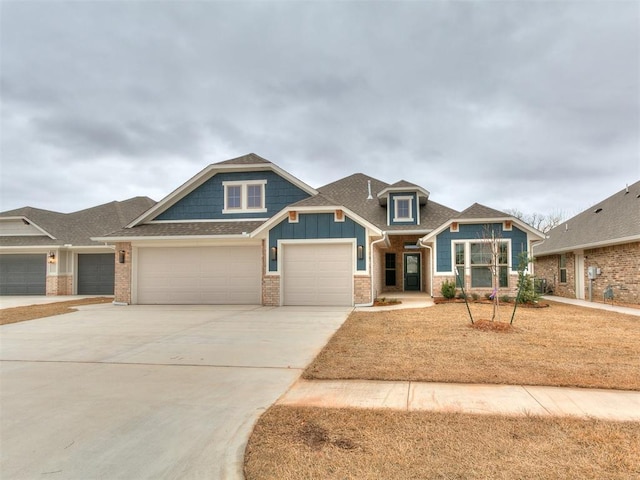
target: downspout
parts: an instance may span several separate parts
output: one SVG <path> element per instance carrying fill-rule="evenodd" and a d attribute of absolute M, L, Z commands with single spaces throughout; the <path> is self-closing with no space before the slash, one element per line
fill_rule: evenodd
<path fill-rule="evenodd" d="M 430 295 L 433 299 L 433 253 L 432 248 L 430 245 L 426 245 L 422 243 L 422 238 L 418 239 L 418 244 L 420 247 L 429 249 L 429 255 L 430 277 Z"/>
<path fill-rule="evenodd" d="M 363 304 L 356 304 L 355 307 L 369 307 L 373 306 L 375 300 L 374 291 L 374 280 L 373 282 L 374 276 L 374 245 L 383 241 L 387 241 L 387 232 L 383 231 L 382 234 L 382 238 L 375 241 L 370 244 L 370 267 L 371 289 L 371 301 L 367 303 Z"/>

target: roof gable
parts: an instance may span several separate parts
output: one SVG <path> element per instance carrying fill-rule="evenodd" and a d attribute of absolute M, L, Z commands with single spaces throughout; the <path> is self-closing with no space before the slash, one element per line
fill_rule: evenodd
<path fill-rule="evenodd" d="M 215 182 L 207 184 L 215 177 L 224 174 L 243 174 L 248 175 L 258 172 L 271 172 L 289 183 L 305 195 L 316 195 L 317 191 L 271 162 L 255 154 L 251 153 L 243 156 L 217 163 L 211 164 L 168 195 L 154 206 L 127 225 L 128 229 L 156 219 L 160 220 L 165 219 L 162 215 L 183 199 L 192 194 L 201 187 L 208 184 L 213 190 Z M 206 219 L 201 212 L 196 218 L 184 218 L 185 221 Z M 221 192 L 211 192 L 211 195 L 218 195 L 218 202 L 224 202 Z M 298 201 L 299 197 L 289 201 Z M 176 221 L 173 215 L 171 221 Z M 270 211 L 269 216 L 275 213 Z M 265 217 L 264 213 L 260 216 Z"/>

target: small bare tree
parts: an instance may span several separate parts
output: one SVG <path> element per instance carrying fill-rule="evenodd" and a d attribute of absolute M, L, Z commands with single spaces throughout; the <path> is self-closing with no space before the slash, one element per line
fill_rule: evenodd
<path fill-rule="evenodd" d="M 485 258 L 489 258 L 488 268 L 491 275 L 491 282 L 492 292 L 490 296 L 493 304 L 491 321 L 495 321 L 496 317 L 499 321 L 499 306 L 500 302 L 499 298 L 500 276 L 502 249 L 502 239 L 501 232 L 496 230 L 492 225 L 484 225 L 482 234 L 481 251 L 480 255 L 483 263 Z"/>
<path fill-rule="evenodd" d="M 515 217 L 542 232 L 546 233 L 553 228 L 561 224 L 566 217 L 566 214 L 560 210 L 555 210 L 548 214 L 544 214 L 536 212 L 530 214 L 526 214 L 517 209 L 508 209 L 504 212 Z"/>

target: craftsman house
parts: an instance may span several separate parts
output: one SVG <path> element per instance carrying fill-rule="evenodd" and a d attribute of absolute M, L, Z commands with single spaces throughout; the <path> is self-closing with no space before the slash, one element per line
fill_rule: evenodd
<path fill-rule="evenodd" d="M 115 248 L 115 302 L 126 304 L 242 304 L 283 305 L 368 305 L 379 295 L 401 291 L 419 291 L 438 296 L 443 280 L 455 279 L 457 270 L 469 289 L 481 292 L 491 290 L 486 255 L 482 255 L 483 233 L 490 229 L 500 240 L 501 291 L 513 294 L 516 287 L 518 258 L 543 238 L 541 233 L 510 215 L 476 204 L 461 213 L 434 202 L 425 188 L 406 181 L 390 184 L 358 173 L 316 189 L 311 187 L 271 162 L 254 154 L 210 165 L 166 197 L 139 215 L 124 227 L 92 239 Z"/>

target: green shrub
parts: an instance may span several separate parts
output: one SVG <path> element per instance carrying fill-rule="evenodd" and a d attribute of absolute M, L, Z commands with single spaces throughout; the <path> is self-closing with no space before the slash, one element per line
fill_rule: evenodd
<path fill-rule="evenodd" d="M 491 295 L 492 297 L 492 293 L 485 293 L 484 296 L 485 299 L 488 300 L 492 300 Z"/>
<path fill-rule="evenodd" d="M 475 301 L 479 300 L 479 294 L 474 292 L 474 293 L 471 294 L 473 300 Z"/>
<path fill-rule="evenodd" d="M 500 301 L 504 303 L 508 303 L 511 302 L 511 297 L 508 295 L 503 295 L 500 297 Z"/>
<path fill-rule="evenodd" d="M 467 295 L 461 292 L 457 294 L 457 298 L 463 300 L 468 297 L 467 296 Z"/>
<path fill-rule="evenodd" d="M 523 273 L 519 273 L 518 284 L 517 286 L 520 292 L 518 299 L 518 303 L 536 303 L 539 299 L 540 295 L 536 289 L 533 279 L 531 276 L 522 272 Z"/>
<path fill-rule="evenodd" d="M 453 299 L 455 296 L 456 287 L 455 282 L 446 280 L 442 284 L 441 289 L 441 293 L 444 298 L 449 299 Z"/>

